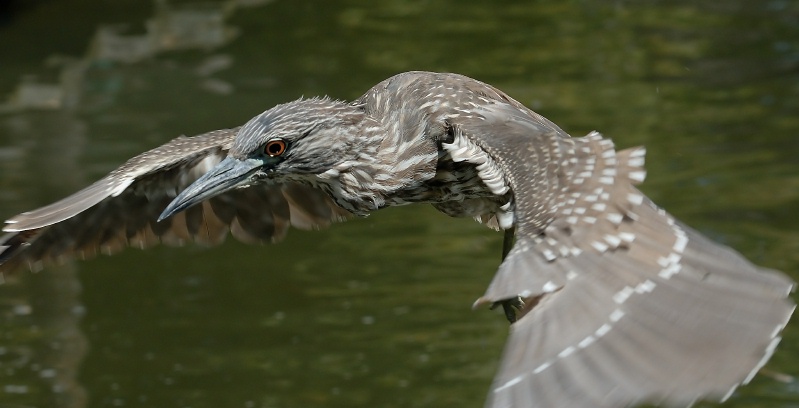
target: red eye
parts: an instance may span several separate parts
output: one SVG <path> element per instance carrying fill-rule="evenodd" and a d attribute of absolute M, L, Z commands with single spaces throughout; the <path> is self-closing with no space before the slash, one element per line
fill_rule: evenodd
<path fill-rule="evenodd" d="M 275 139 L 267 142 L 263 149 L 265 154 L 271 157 L 276 157 L 282 155 L 285 151 L 287 146 L 285 141 L 281 139 Z"/>

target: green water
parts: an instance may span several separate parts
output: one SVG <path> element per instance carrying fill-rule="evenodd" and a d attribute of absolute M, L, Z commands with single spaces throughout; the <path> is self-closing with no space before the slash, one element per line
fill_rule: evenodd
<path fill-rule="evenodd" d="M 648 178 L 642 190 L 673 214 L 717 240 L 733 246 L 755 262 L 799 276 L 799 3 L 786 1 L 568 2 L 390 1 L 251 1 L 160 5 L 134 0 L 18 1 L 0 22 L 0 93 L 7 101 L 0 109 L 0 219 L 48 203 L 92 182 L 131 156 L 179 135 L 235 126 L 275 104 L 314 94 L 351 100 L 382 79 L 405 70 L 456 71 L 493 84 L 578 136 L 596 128 L 622 147 L 646 144 Z M 213 250 L 196 247 L 135 250 L 15 277 L 0 289 L 0 407 L 481 407 L 501 352 L 508 325 L 498 313 L 470 309 L 497 267 L 502 236 L 468 220 L 454 220 L 423 206 L 387 210 L 319 232 L 292 231 L 284 242 L 273 246 L 245 246 L 232 240 Z M 761 375 L 724 405 L 734 407 L 799 407 L 799 384 Z M 767 369 L 776 373 L 799 374 L 799 326 L 792 323 Z M 107 25 L 117 25 L 116 44 L 101 48 L 96 32 Z"/>

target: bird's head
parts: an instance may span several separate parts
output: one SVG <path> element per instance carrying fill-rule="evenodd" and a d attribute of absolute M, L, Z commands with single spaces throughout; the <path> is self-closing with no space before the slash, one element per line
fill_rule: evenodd
<path fill-rule="evenodd" d="M 363 111 L 354 105 L 325 98 L 300 99 L 300 100 L 276 106 L 253 118 L 238 131 L 227 157 L 180 193 L 167 207 L 160 216 L 160 221 L 193 205 L 234 188 L 249 186 L 265 180 L 301 180 L 304 176 L 309 178 L 334 168 L 357 157 L 358 147 L 362 142 Z"/>

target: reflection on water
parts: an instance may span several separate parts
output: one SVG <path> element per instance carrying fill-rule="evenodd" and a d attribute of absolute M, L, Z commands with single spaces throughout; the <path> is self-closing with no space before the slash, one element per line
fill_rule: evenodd
<path fill-rule="evenodd" d="M 122 32 L 126 27 L 112 26 L 100 27 L 92 41 L 88 56 L 88 60 L 113 61 L 131 63 L 150 58 L 162 52 L 194 48 L 211 49 L 225 45 L 237 35 L 238 30 L 225 24 L 227 17 L 236 3 L 207 4 L 178 7 L 172 6 L 164 0 L 158 0 L 156 4 L 156 14 L 145 23 L 146 33 L 139 35 L 126 35 Z"/>
<path fill-rule="evenodd" d="M 799 162 L 799 101 L 797 4 L 778 1 L 689 2 L 501 4 L 467 1 L 361 3 L 346 1 L 278 2 L 241 0 L 205 3 L 45 2 L 16 14 L 0 28 L 0 43 L 10 51 L 0 66 L 1 93 L 10 94 L 0 112 L 0 218 L 36 207 L 83 187 L 129 157 L 178 135 L 235 125 L 279 102 L 320 93 L 349 100 L 395 72 L 412 69 L 455 71 L 489 81 L 578 135 L 596 129 L 613 137 L 620 147 L 647 144 L 649 179 L 643 189 L 677 216 L 762 264 L 794 274 L 799 267 Z M 423 206 L 389 210 L 321 232 L 291 231 L 286 242 L 272 247 L 249 247 L 230 242 L 215 250 L 160 248 L 123 254 L 17 276 L 0 288 L 0 406 L 74 407 L 87 406 L 230 407 L 359 406 L 414 407 L 481 406 L 508 328 L 497 313 L 468 310 L 497 267 L 501 237 L 467 220 L 450 220 Z M 725 406 L 796 406 L 799 386 L 759 376 Z M 797 326 L 791 323 L 769 369 L 788 374 L 799 373 Z M 116 17 L 91 22 L 94 15 Z"/>
<path fill-rule="evenodd" d="M 60 66 L 59 83 L 43 83 L 32 77 L 24 77 L 6 103 L 0 105 L 0 113 L 32 109 L 76 109 L 87 86 L 84 82 L 87 71 L 97 66 L 116 62 L 130 64 L 150 59 L 166 52 L 193 49 L 212 50 L 228 43 L 237 36 L 238 30 L 226 22 L 238 7 L 251 7 L 266 4 L 271 0 L 228 1 L 217 3 L 185 4 L 177 6 L 169 3 L 165 0 L 156 0 L 153 16 L 144 22 L 145 30 L 144 34 L 125 34 L 130 29 L 125 25 L 104 25 L 97 27 L 84 58 L 58 58 L 51 62 Z M 229 94 L 229 86 L 218 81 L 206 81 L 206 86 L 209 90 Z M 200 75 L 206 76 L 216 71 L 208 68 L 199 70 Z"/>
<path fill-rule="evenodd" d="M 87 406 L 87 396 L 85 390 L 78 380 L 78 374 L 87 349 L 87 341 L 79 326 L 83 310 L 79 302 L 80 285 L 74 268 L 55 268 L 40 273 L 21 282 L 16 280 L 6 283 L 2 290 L 3 340 L 0 349 L 0 376 L 5 394 L 15 396 L 14 401 L 30 401 L 36 405 L 45 406 L 78 408 Z"/>

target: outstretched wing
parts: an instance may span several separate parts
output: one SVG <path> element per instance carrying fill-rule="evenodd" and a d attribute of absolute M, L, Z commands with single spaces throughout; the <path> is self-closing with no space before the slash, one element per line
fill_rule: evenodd
<path fill-rule="evenodd" d="M 513 325 L 501 367 L 488 398 L 488 407 L 531 406 L 554 407 L 614 407 L 649 402 L 684 406 L 703 398 L 726 399 L 739 384 L 747 382 L 770 356 L 795 306 L 788 298 L 794 283 L 779 272 L 758 268 L 733 251 L 709 240 L 680 223 L 633 187 L 644 179 L 642 148 L 616 152 L 612 143 L 595 132 L 584 138 L 570 138 L 515 107 L 499 104 L 486 107 L 480 119 L 464 123 L 460 130 L 493 160 L 513 193 L 517 234 L 514 246 L 479 303 L 490 303 L 523 294 L 534 307 Z"/>
<path fill-rule="evenodd" d="M 25 266 L 36 270 L 49 261 L 61 261 L 74 257 L 87 258 L 99 252 L 113 253 L 129 245 L 144 248 L 160 242 L 177 245 L 192 241 L 209 245 L 221 243 L 230 231 L 234 237 L 248 243 L 277 241 L 284 236 L 289 225 L 304 229 L 322 227 L 351 215 L 336 205 L 324 192 L 297 183 L 265 184 L 254 187 L 229 191 L 161 222 L 155 222 L 160 213 L 177 194 L 219 162 L 225 158 L 238 129 L 215 131 L 193 137 L 179 137 L 166 144 L 135 157 L 90 186 L 62 200 L 36 210 L 20 214 L 6 221 L 4 229 L 7 234 L 0 238 L 0 274 Z"/>

